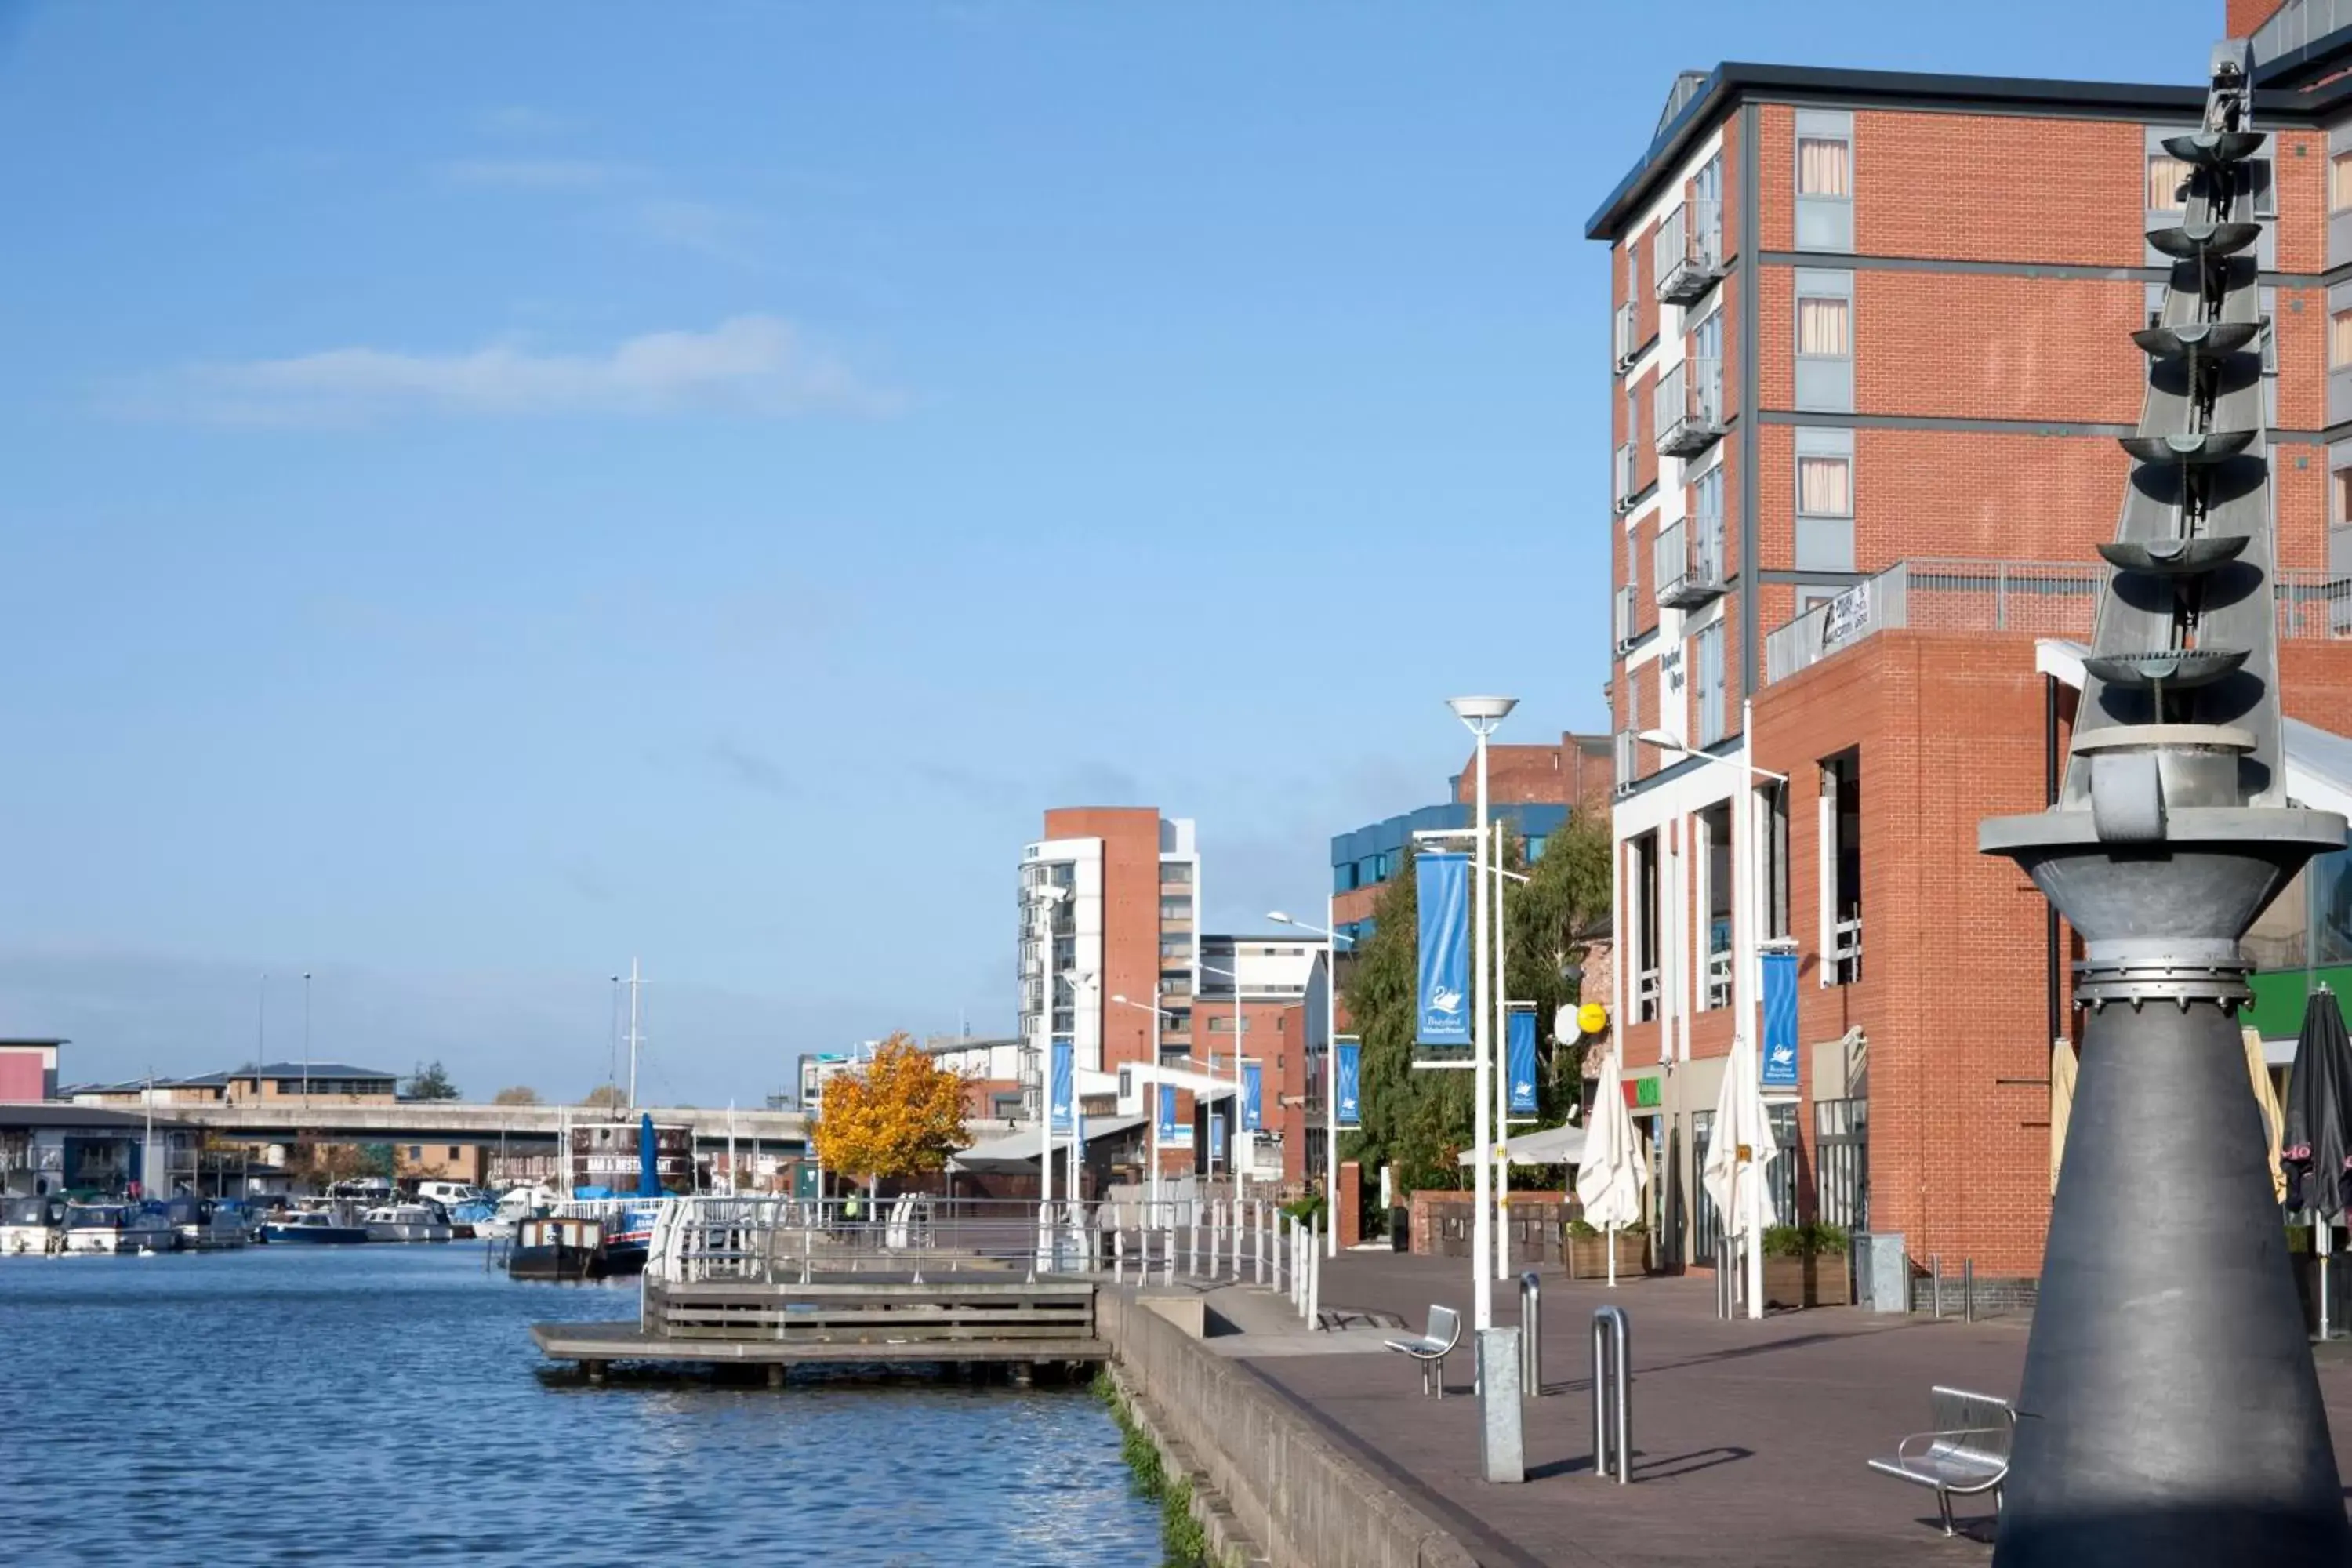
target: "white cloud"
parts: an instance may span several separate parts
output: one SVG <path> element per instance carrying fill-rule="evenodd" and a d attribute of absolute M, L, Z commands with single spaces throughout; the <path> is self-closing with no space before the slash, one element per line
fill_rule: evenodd
<path fill-rule="evenodd" d="M 713 203 L 682 198 L 656 198 L 637 203 L 629 212 L 627 223 L 632 231 L 646 240 L 733 263 L 747 263 L 753 259 L 755 248 L 751 242 L 759 225 L 748 214 Z"/>
<path fill-rule="evenodd" d="M 485 132 L 495 135 L 527 137 L 555 135 L 575 129 L 574 122 L 563 117 L 528 105 L 507 105 L 488 110 L 478 117 L 478 124 Z"/>
<path fill-rule="evenodd" d="M 802 341 L 791 324 L 772 315 L 730 318 L 708 331 L 677 331 L 641 334 L 597 353 L 541 353 L 506 340 L 468 352 L 434 354 L 352 346 L 282 359 L 192 365 L 153 379 L 117 405 L 123 414 L 222 424 L 275 426 L 367 424 L 415 416 L 645 416 L 702 409 L 770 418 L 828 413 L 877 416 L 895 412 L 899 399 Z"/>
<path fill-rule="evenodd" d="M 440 177 L 452 183 L 467 186 L 545 191 L 581 191 L 604 188 L 635 178 L 639 172 L 631 164 L 593 160 L 568 158 L 477 158 L 449 162 L 436 166 Z"/>

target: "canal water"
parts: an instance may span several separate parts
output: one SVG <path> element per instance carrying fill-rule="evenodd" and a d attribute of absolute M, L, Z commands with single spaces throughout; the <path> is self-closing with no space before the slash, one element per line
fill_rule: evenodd
<path fill-rule="evenodd" d="M 147 1258 L 0 1258 L 0 1561 L 231 1564 L 529 1563 L 534 1568 L 663 1564 L 1160 1564 L 1159 1510 L 1134 1494 L 1109 1415 L 1084 1389 L 1024 1391 L 912 1384 L 733 1388 L 676 1380 L 595 1388 L 542 1373 L 528 1323 L 634 1317 L 636 1285 L 520 1285 L 485 1268 L 480 1245 L 247 1248 L 242 1252 Z"/>

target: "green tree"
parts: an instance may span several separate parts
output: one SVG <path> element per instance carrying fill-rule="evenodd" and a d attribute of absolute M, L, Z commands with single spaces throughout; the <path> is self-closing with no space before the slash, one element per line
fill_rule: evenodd
<path fill-rule="evenodd" d="M 1402 1188 L 1465 1185 L 1469 1175 L 1456 1158 L 1474 1140 L 1474 1073 L 1412 1068 L 1417 1022 L 1418 903 L 1415 871 L 1410 855 L 1376 902 L 1374 934 L 1361 944 L 1343 994 L 1352 1026 L 1362 1039 L 1360 1097 L 1363 1127 L 1342 1152 L 1369 1164 L 1393 1163 Z M 1502 864 L 1530 878 L 1505 884 L 1505 983 L 1511 1000 L 1536 1003 L 1538 1034 L 1540 1118 L 1556 1124 L 1580 1096 L 1582 1047 L 1559 1046 L 1551 1037 L 1555 1010 L 1577 993 L 1561 972 L 1582 959 L 1590 931 L 1610 913 L 1612 850 L 1606 818 L 1580 813 L 1550 837 L 1541 858 L 1528 868 L 1523 839 L 1508 835 Z"/>
<path fill-rule="evenodd" d="M 404 1098 L 415 1100 L 455 1100 L 461 1098 L 460 1091 L 448 1077 L 441 1062 L 436 1060 L 429 1064 L 419 1064 L 403 1090 Z"/>

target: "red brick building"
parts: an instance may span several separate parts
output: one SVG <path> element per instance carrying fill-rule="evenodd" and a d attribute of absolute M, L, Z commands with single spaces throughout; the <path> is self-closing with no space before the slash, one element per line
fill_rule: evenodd
<path fill-rule="evenodd" d="M 2049 1211 L 2047 1072 L 2053 1036 L 2068 1034 L 2067 940 L 2015 867 L 1975 852 L 1981 818 L 2042 809 L 2072 710 L 2067 647 L 2087 637 L 2129 465 L 2117 442 L 2139 417 L 2147 365 L 2132 343 L 2168 265 L 2145 234 L 2179 219 L 2180 170 L 2160 147 L 2200 114 L 2203 89 L 1727 65 L 1677 79 L 1654 141 L 1587 226 L 1612 247 L 1616 927 L 1615 1021 L 1660 1177 L 1651 1189 L 1667 1256 L 1711 1260 L 1710 1215 L 1696 1177 L 1732 1033 L 1752 1016 L 1758 943 L 1786 940 L 1799 954 L 1801 1083 L 1775 1098 L 1782 1209 L 1904 1236 L 1907 1251 L 2000 1279 L 2036 1274 Z M 2352 286 L 2327 282 L 2352 261 L 2352 82 L 2304 89 L 2352 58 L 2351 37 L 2302 64 L 2259 67 L 2258 123 L 2271 133 L 2259 254 L 2270 330 L 2264 362 L 2277 520 L 2285 711 L 2340 730 L 2352 709 Z M 2296 8 L 2231 4 L 2233 28 L 2285 24 Z M 2210 40 L 2179 40 L 2186 79 Z"/>

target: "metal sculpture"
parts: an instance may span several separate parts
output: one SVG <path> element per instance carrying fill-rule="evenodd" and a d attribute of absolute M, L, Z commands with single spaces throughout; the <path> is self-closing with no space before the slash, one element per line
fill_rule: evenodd
<path fill-rule="evenodd" d="M 1995 1568 L 2184 1568 L 2222 1562 L 2341 1565 L 2352 1539 L 2233 1013 L 2249 996 L 2241 937 L 2308 858 L 2343 845 L 2344 818 L 2288 805 L 2281 763 L 2273 555 L 2258 340 L 2261 325 L 2250 157 L 2265 139 L 2252 130 L 2246 44 L 2216 46 L 2202 129 L 2164 142 L 2190 169 L 2183 222 L 2148 237 L 2174 262 L 2158 323 L 2134 336 L 2149 359 L 2147 403 L 2127 450 L 2137 461 L 2115 543 L 2100 547 L 2115 571 L 2100 607 L 2061 797 L 2047 813 L 1983 822 L 1979 848 L 2017 860 L 2084 941 L 2075 996 L 2086 1012 L 2080 1071 L 2021 1386 L 2014 1459 L 1994 1555 Z"/>

